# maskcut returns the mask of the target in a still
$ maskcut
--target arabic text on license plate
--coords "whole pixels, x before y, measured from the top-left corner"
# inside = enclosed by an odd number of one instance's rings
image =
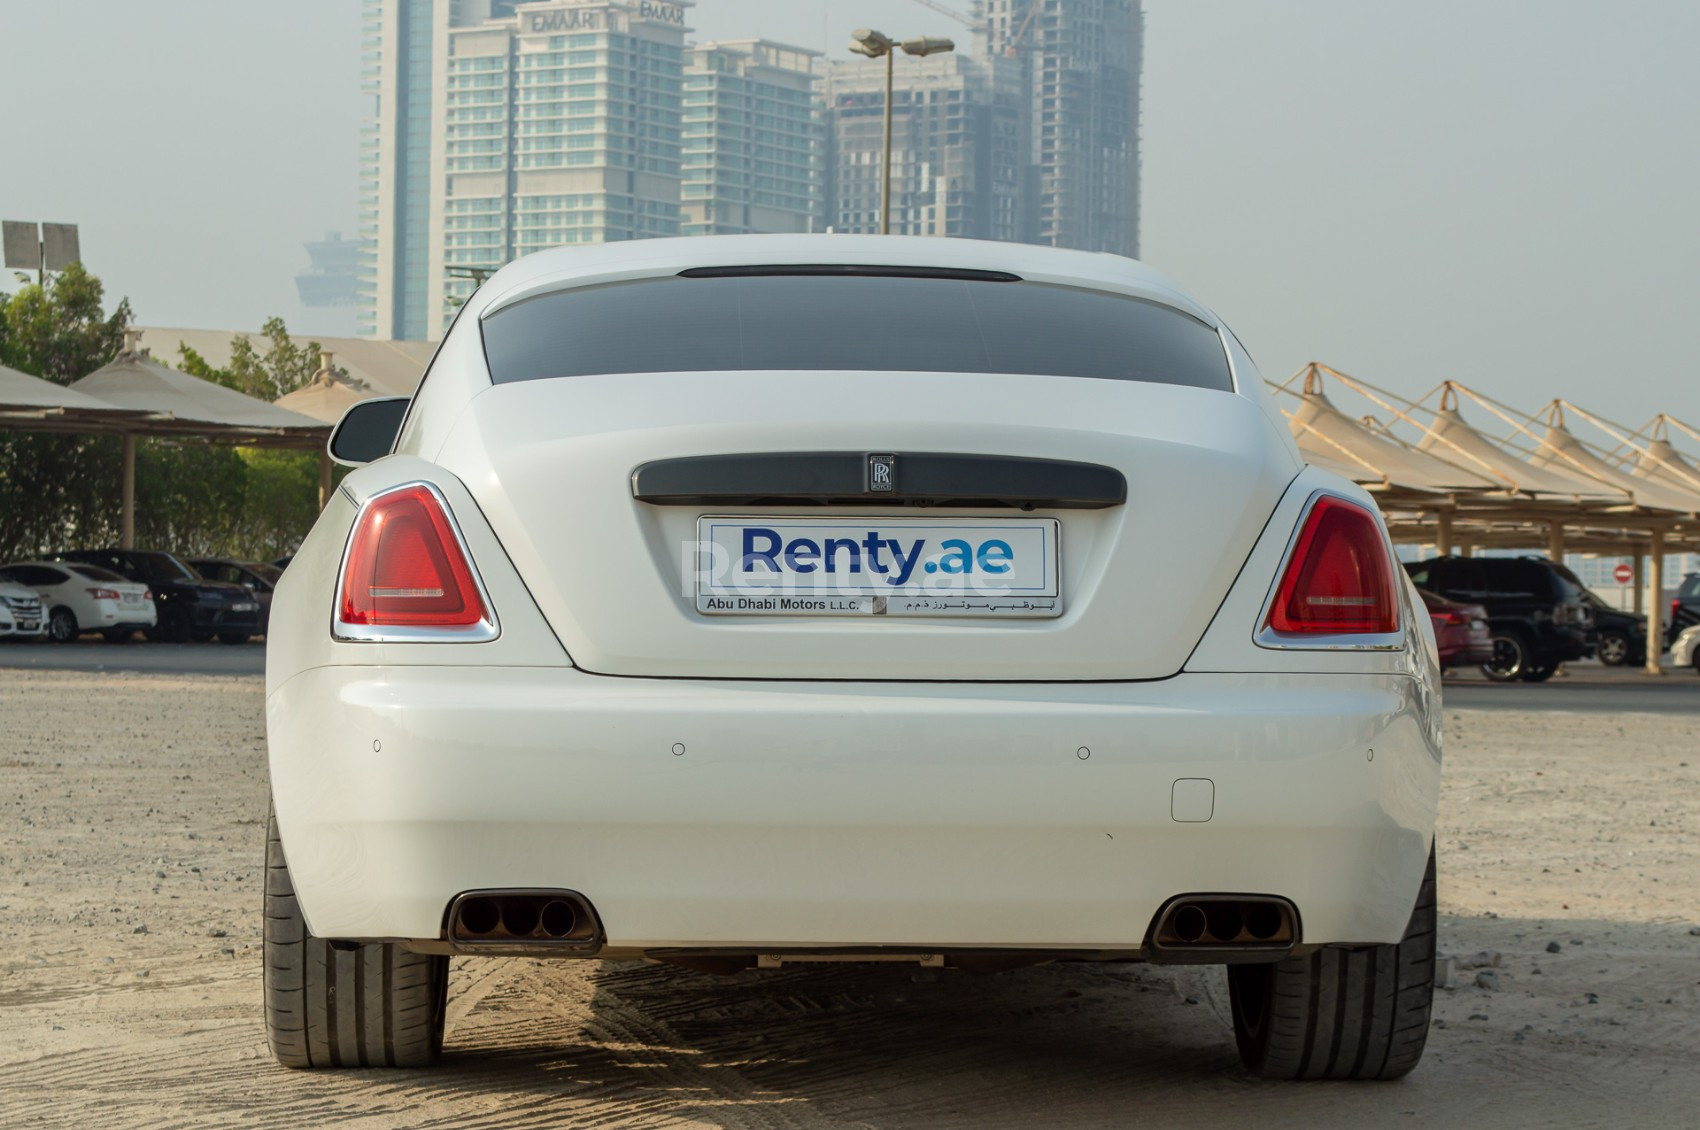
[[[1049,518],[843,518],[703,516],[698,521],[696,549],[696,607],[701,613],[732,615],[836,615],[1052,617],[1060,615],[1059,522]]]

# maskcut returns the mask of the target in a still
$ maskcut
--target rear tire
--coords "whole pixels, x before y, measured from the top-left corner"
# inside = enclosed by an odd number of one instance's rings
[[[250,637],[250,633],[238,632],[220,632],[217,637],[221,643],[232,645],[238,645],[246,643]]]
[[[1228,972],[1236,1041],[1244,1064],[1254,1075],[1275,1079],[1390,1080],[1402,1077],[1417,1065],[1426,1043],[1433,997],[1436,915],[1434,853],[1432,847],[1427,868],[1403,941],[1395,944],[1323,949],[1304,957],[1290,957],[1278,963],[1229,966]]]
[[[1553,677],[1557,670],[1557,664],[1533,664],[1524,668],[1519,677],[1524,682],[1535,683],[1544,682]]]
[[[134,629],[108,629],[101,632],[105,641],[111,644],[121,644],[130,641],[134,633]]]
[[[439,1057],[443,1040],[448,971],[448,957],[415,954],[394,943],[344,944],[339,948],[309,933],[299,910],[273,815],[269,816],[265,871],[263,969],[265,1020],[270,1049],[281,1064],[293,1068],[382,1067],[409,1068],[428,1066]]]
[[[1528,639],[1519,629],[1495,629],[1493,637],[1494,657],[1490,662],[1482,665],[1481,670],[1488,679],[1501,682],[1517,681],[1523,678],[1523,673],[1532,663],[1532,649]]]
[[[1600,634],[1597,645],[1597,656],[1602,664],[1608,666],[1623,666],[1631,661],[1631,643],[1627,636],[1620,632],[1613,631]]]

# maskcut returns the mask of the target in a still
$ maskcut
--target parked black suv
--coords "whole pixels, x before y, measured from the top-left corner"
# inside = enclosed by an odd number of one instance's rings
[[[1700,622],[1700,573],[1690,573],[1684,579],[1671,603],[1669,620],[1664,641],[1667,649],[1673,644],[1676,638],[1684,629]]]
[[[1417,585],[1453,600],[1485,606],[1494,638],[1494,661],[1481,667],[1485,675],[1498,681],[1542,681],[1550,677],[1560,663],[1590,656],[1594,650],[1594,605],[1586,588],[1566,567],[1543,557],[1443,557],[1404,566]]]
[[[1647,616],[1614,609],[1590,590],[1586,594],[1594,612],[1596,654],[1602,663],[1609,666],[1640,666],[1646,662],[1647,636]]]
[[[259,630],[259,604],[254,594],[240,585],[204,580],[170,553],[121,549],[73,550],[56,555],[56,559],[88,563],[110,569],[132,580],[149,584],[157,609],[157,626],[145,632],[150,639],[181,642],[210,640],[215,634],[221,642],[240,645]]]

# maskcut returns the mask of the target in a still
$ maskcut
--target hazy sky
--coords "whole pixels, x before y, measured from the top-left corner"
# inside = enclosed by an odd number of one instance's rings
[[[1700,378],[1691,337],[1700,284],[1700,5],[1688,0],[1424,0],[1146,0],[1142,254],[1228,318],[1269,375],[1284,376],[1311,358],[1415,396],[1449,375],[1531,409],[1557,393],[1637,425],[1661,408],[1700,424]],[[301,244],[334,229],[353,234],[358,98],[358,0],[81,0],[0,0],[0,217],[79,222],[85,259],[147,324],[252,329],[277,312],[295,329],[328,333],[341,321],[298,306],[292,276],[307,264]],[[968,33],[912,0],[700,0],[690,17],[701,39],[764,35],[841,54],[849,28],[870,24],[895,35]]]

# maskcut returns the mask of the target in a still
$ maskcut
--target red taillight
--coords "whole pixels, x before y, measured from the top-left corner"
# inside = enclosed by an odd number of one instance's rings
[[[1437,623],[1452,626],[1466,624],[1471,621],[1471,617],[1466,614],[1451,610],[1447,610],[1431,614]]]
[[[1681,604],[1681,600],[1677,598],[1673,598],[1670,603],[1670,616],[1673,622],[1678,614]]]
[[[339,622],[352,626],[459,629],[473,628],[489,619],[474,576],[442,502],[432,489],[418,483],[376,497],[364,507],[351,538],[338,596]]]
[[[120,599],[120,595],[117,591],[105,588],[93,587],[86,590],[94,599],[101,600],[111,600],[116,601]]]
[[[1387,634],[1398,630],[1398,616],[1392,565],[1378,522],[1368,510],[1339,498],[1322,495],[1311,508],[1271,605],[1268,625],[1274,632],[1297,634]]]

